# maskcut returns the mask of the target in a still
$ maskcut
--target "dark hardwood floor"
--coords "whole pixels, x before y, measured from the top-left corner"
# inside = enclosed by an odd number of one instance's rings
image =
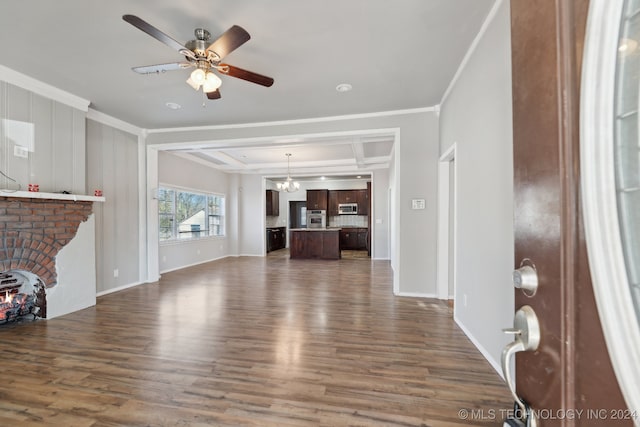
[[[506,385],[453,322],[451,310],[444,301],[392,296],[392,271],[387,261],[342,260],[338,261],[291,260],[279,256],[230,258],[162,275],[162,281],[99,297],[98,306],[56,319],[0,327],[2,366],[0,373],[0,426],[433,426],[500,425],[500,411],[512,407]],[[461,419],[459,412],[466,409],[484,410],[485,419]],[[496,411],[498,419],[491,419],[490,411]]]

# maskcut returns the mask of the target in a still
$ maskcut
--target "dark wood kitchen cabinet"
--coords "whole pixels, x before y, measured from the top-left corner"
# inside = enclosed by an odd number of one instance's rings
[[[357,191],[359,190],[337,190],[338,196],[338,204],[355,203],[357,203]]]
[[[279,216],[279,192],[274,190],[266,190],[266,216]]]
[[[340,248],[343,250],[357,250],[357,233],[356,229],[342,229],[340,232]]]
[[[365,189],[360,189],[356,190],[328,190],[328,201],[327,216],[336,216],[339,214],[338,209],[338,204],[351,203],[356,203],[358,207],[358,215],[365,216],[369,214],[369,190]]]
[[[356,197],[358,208],[358,215],[362,215],[364,216],[369,214],[369,192],[366,188],[361,190],[356,190]]]
[[[267,229],[267,253],[275,250],[282,249],[286,247],[286,227],[273,227]]]
[[[331,216],[335,216],[339,215],[338,210],[338,191],[334,190],[329,190],[328,193],[328,203],[327,216],[329,217]]]
[[[307,210],[327,210],[328,200],[328,190],[307,190],[306,197],[306,206]]]
[[[342,228],[340,232],[340,245],[342,250],[368,250],[368,228]]]
[[[290,258],[295,259],[340,259],[339,230],[334,230],[295,229],[290,231]]]

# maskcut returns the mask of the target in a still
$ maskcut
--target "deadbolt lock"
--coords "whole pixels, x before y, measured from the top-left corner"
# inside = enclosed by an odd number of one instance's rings
[[[524,294],[530,297],[534,296],[538,288],[538,277],[536,268],[528,258],[522,261],[520,268],[513,271],[512,279],[514,287],[522,290]]]

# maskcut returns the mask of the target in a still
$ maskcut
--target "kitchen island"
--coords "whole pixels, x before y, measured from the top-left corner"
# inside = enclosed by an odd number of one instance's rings
[[[290,259],[341,259],[340,244],[340,228],[302,228],[300,229],[290,229]]]

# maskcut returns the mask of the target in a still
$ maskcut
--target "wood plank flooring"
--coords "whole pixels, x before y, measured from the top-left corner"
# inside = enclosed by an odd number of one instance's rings
[[[230,258],[162,275],[162,281],[99,297],[97,306],[56,319],[0,327],[0,349],[3,365],[0,371],[0,425],[5,426],[426,426],[500,425],[500,410],[511,408],[508,390],[500,378],[458,328],[446,303],[436,300],[392,296],[392,271],[387,261],[346,260],[334,261],[292,260],[279,256]],[[484,410],[485,419],[460,419],[459,410]],[[498,419],[491,419],[489,411],[496,411]]]

